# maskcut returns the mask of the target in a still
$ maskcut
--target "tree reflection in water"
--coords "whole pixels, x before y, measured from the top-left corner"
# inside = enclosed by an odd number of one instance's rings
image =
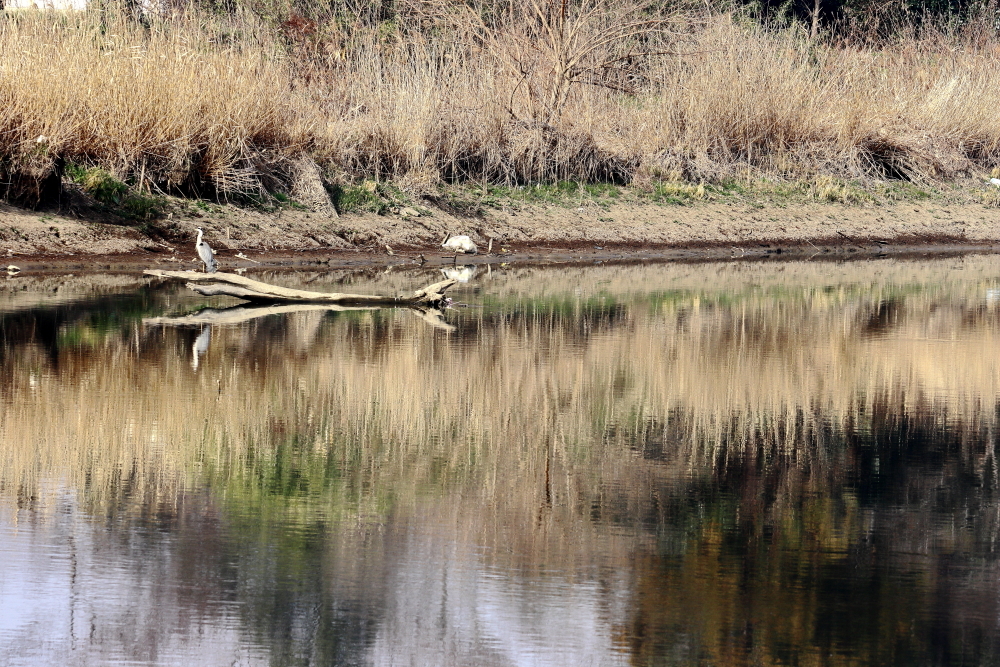
[[[285,313],[212,328],[211,345],[198,352],[199,327],[143,327],[141,318],[181,314],[206,303],[169,287],[120,288],[120,294],[32,307],[24,289],[0,317],[0,362],[7,382],[0,390],[0,609],[19,605],[18,619],[0,621],[0,655],[12,663],[71,655],[167,664],[211,653],[248,664],[708,664],[993,664],[997,658],[997,475],[995,457],[1000,361],[983,351],[997,349],[1000,311],[990,299],[1000,261],[985,256],[933,261],[591,267],[480,272],[460,299],[484,306],[447,313],[452,332],[399,312]],[[317,289],[372,277],[286,274]],[[422,277],[389,275],[369,291],[392,293]]]

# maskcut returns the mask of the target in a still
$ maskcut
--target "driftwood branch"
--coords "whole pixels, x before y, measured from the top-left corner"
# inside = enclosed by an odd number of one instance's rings
[[[256,303],[333,304],[344,306],[410,306],[439,307],[445,303],[444,291],[456,284],[457,280],[449,279],[429,285],[417,291],[411,296],[392,297],[337,293],[327,293],[293,289],[268,284],[235,274],[222,272],[208,273],[193,271],[179,271],[145,270],[144,274],[165,278],[188,280],[187,287],[205,296],[230,296]]]

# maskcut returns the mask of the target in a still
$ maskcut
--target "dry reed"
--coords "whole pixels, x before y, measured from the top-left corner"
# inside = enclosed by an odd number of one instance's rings
[[[1000,122],[997,117],[1000,39],[974,25],[961,33],[933,31],[879,46],[833,45],[812,40],[800,28],[771,29],[726,15],[709,17],[675,13],[647,17],[627,3],[584,2],[557,21],[530,0],[489,21],[438,2],[414,5],[394,23],[288,21],[277,31],[243,15],[223,20],[189,12],[145,26],[99,13],[6,15],[0,25],[0,168],[10,180],[21,174],[40,179],[68,161],[101,166],[129,182],[175,191],[227,193],[284,188],[289,158],[308,151],[333,179],[388,178],[421,189],[446,180],[482,179],[506,184],[558,180],[630,182],[664,178],[715,181],[751,175],[776,177],[949,178],[988,173],[1000,157]]]
[[[149,29],[121,18],[104,19],[98,14],[55,16],[27,14],[7,17],[0,24],[0,53],[4,63],[0,80],[0,135],[2,139],[0,170],[43,176],[64,160],[99,165],[124,178],[153,183],[168,189],[209,187],[226,192],[254,189],[284,152],[297,150],[309,139],[308,123],[302,118],[283,58],[264,37],[245,33],[237,40],[194,19],[181,19]]]

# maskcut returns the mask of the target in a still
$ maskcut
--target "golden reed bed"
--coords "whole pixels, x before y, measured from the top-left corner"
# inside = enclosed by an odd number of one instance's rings
[[[541,5],[511,3],[489,21],[460,4],[401,2],[396,19],[378,24],[351,16],[314,20],[293,16],[283,23],[263,23],[248,12],[219,17],[190,10],[141,23],[104,12],[8,14],[0,25],[0,154],[6,171],[41,175],[65,161],[96,164],[135,184],[174,191],[227,193],[282,186],[290,160],[304,151],[317,159],[331,179],[388,178],[418,190],[448,179],[518,183],[557,179],[638,181],[667,180],[714,181],[757,175],[781,178],[856,177],[929,179],[988,174],[997,161],[1000,123],[996,116],[1000,44],[984,20],[948,32],[929,27],[871,47],[861,42],[816,40],[798,28],[766,28],[730,14],[666,10],[651,16],[637,4],[588,0],[570,7],[562,25]]]

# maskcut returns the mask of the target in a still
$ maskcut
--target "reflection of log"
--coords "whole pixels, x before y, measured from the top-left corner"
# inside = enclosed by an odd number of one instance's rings
[[[153,326],[188,326],[211,325],[230,325],[265,316],[310,311],[332,311],[336,312],[366,310],[375,310],[375,306],[346,307],[337,305],[304,303],[272,306],[237,306],[226,309],[206,309],[180,317],[156,317],[143,319],[143,324]],[[454,330],[455,326],[445,323],[440,310],[411,305],[406,306],[432,326],[448,330]]]
[[[145,270],[146,274],[163,278],[174,278],[188,280],[187,287],[205,296],[225,295],[259,303],[302,303],[375,306],[417,306],[440,307],[445,299],[444,292],[456,283],[452,278],[426,286],[409,297],[390,297],[366,295],[315,292],[281,287],[257,281],[238,275],[224,272],[208,273],[188,271]]]
[[[457,328],[443,320],[442,310],[417,307],[410,307],[409,310],[417,315],[428,324],[434,327],[448,331],[452,331]]]
[[[221,325],[230,325],[240,323],[263,316],[309,311],[336,311],[369,310],[374,309],[367,307],[344,307],[333,305],[311,304],[291,304],[275,306],[237,306],[226,309],[204,309],[187,315],[175,317],[152,317],[143,319],[143,324],[152,326]]]

